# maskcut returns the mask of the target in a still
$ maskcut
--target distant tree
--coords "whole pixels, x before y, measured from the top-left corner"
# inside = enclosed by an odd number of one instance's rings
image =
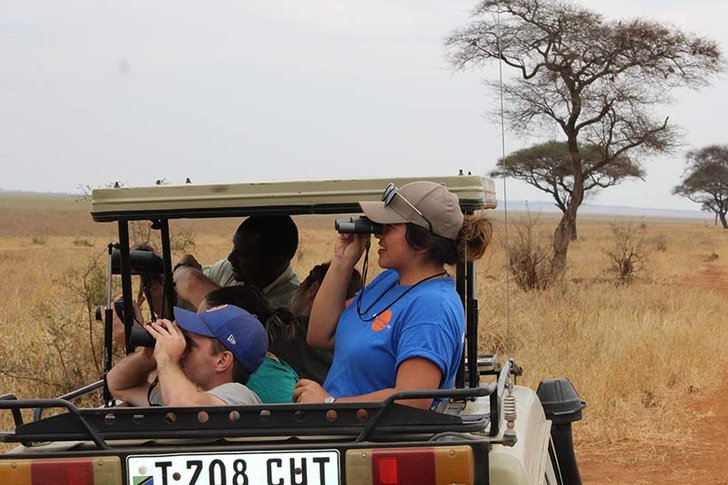
[[[682,183],[673,188],[674,194],[683,196],[694,202],[701,204],[702,210],[712,212],[721,222],[723,228],[728,230],[728,145],[711,145],[698,150],[694,150],[687,153],[687,167],[683,176]]]
[[[681,86],[696,88],[706,84],[709,78],[724,69],[723,56],[716,42],[649,20],[642,19],[609,21],[593,11],[560,0],[483,0],[476,5],[471,24],[451,33],[445,42],[451,64],[457,69],[482,66],[494,60],[501,60],[505,66],[513,68],[518,76],[504,83],[505,119],[516,133],[532,135],[541,128],[551,133],[555,125],[563,132],[569,150],[573,187],[569,201],[553,236],[554,269],[559,275],[565,270],[567,253],[578,210],[583,201],[589,171],[602,170],[624,159],[628,154],[633,157],[669,151],[675,144],[676,131],[665,118],[659,118],[652,111],[655,106],[669,101],[669,89]],[[593,166],[586,165],[580,147],[590,144],[602,147],[604,157]],[[499,90],[497,83],[490,84]]]
[[[489,173],[491,177],[507,176],[521,180],[534,187],[551,195],[560,211],[565,214],[573,196],[574,186],[574,179],[569,149],[566,142],[550,141],[514,152],[497,162],[496,169]],[[604,152],[598,145],[578,145],[583,164],[584,180],[583,191],[593,193],[602,188],[606,188],[616,185],[626,178],[633,177],[643,179],[645,174],[640,165],[627,156],[615,157],[609,164],[603,165]],[[575,219],[571,236],[572,241],[577,238],[576,226]]]

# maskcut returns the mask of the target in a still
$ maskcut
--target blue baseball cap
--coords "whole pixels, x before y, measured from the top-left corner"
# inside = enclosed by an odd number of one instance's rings
[[[189,332],[218,339],[232,353],[235,358],[251,375],[262,362],[268,349],[268,339],[266,330],[258,319],[247,311],[232,305],[221,305],[200,313],[191,312],[178,307],[174,308],[175,321],[183,329]]]

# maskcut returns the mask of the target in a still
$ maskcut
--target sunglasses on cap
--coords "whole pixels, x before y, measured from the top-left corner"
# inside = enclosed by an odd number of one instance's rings
[[[400,193],[398,187],[391,182],[385,189],[382,195],[382,200],[385,207],[388,207],[397,195],[401,200],[402,200],[424,220],[428,224],[430,233],[433,234],[433,227],[431,223],[423,214],[423,213],[419,210],[409,201]]]

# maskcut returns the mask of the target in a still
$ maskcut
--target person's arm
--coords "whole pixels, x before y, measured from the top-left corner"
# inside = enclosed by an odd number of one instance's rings
[[[192,266],[178,266],[173,275],[176,291],[179,296],[196,307],[198,307],[208,293],[221,287],[202,273],[202,270]]]
[[[334,349],[334,337],[338,320],[345,307],[347,289],[354,266],[363,254],[368,235],[339,234],[335,247],[334,256],[318,292],[314,300],[309,319],[307,338],[308,344],[321,349],[328,350]]]
[[[157,365],[159,381],[159,386],[163,401],[166,406],[193,406],[222,405],[226,403],[217,397],[202,390],[185,375],[180,366],[181,359],[187,345],[183,332],[175,323],[164,319],[151,323],[148,327],[149,333],[153,335],[157,342],[154,349],[154,355]]]
[[[394,388],[389,388],[358,396],[340,397],[335,396],[337,402],[381,401],[397,392],[406,391],[438,389],[442,378],[442,374],[438,366],[425,358],[416,357],[403,361],[398,369]],[[294,401],[298,403],[323,403],[325,398],[330,395],[315,381],[301,379],[294,390]],[[422,409],[429,409],[432,404],[432,398],[404,400],[396,402]]]
[[[148,378],[150,373],[156,368],[156,362],[153,355],[152,349],[146,348],[140,348],[135,352],[126,356],[115,365],[109,372],[107,376],[107,383],[112,396],[117,399],[125,401],[134,406],[148,406],[147,393],[149,386]]]
[[[203,391],[189,380],[178,365],[169,364],[159,368],[159,385],[163,401],[166,406],[197,406],[226,405],[224,401],[210,393]]]

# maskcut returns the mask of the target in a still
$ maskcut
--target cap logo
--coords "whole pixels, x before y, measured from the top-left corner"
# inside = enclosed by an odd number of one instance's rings
[[[207,309],[205,313],[206,313],[223,309],[227,307],[229,305],[225,304],[223,305],[222,305],[214,307]]]
[[[235,338],[234,335],[230,334],[227,339],[227,341],[231,343],[232,345],[236,345],[237,343]]]

